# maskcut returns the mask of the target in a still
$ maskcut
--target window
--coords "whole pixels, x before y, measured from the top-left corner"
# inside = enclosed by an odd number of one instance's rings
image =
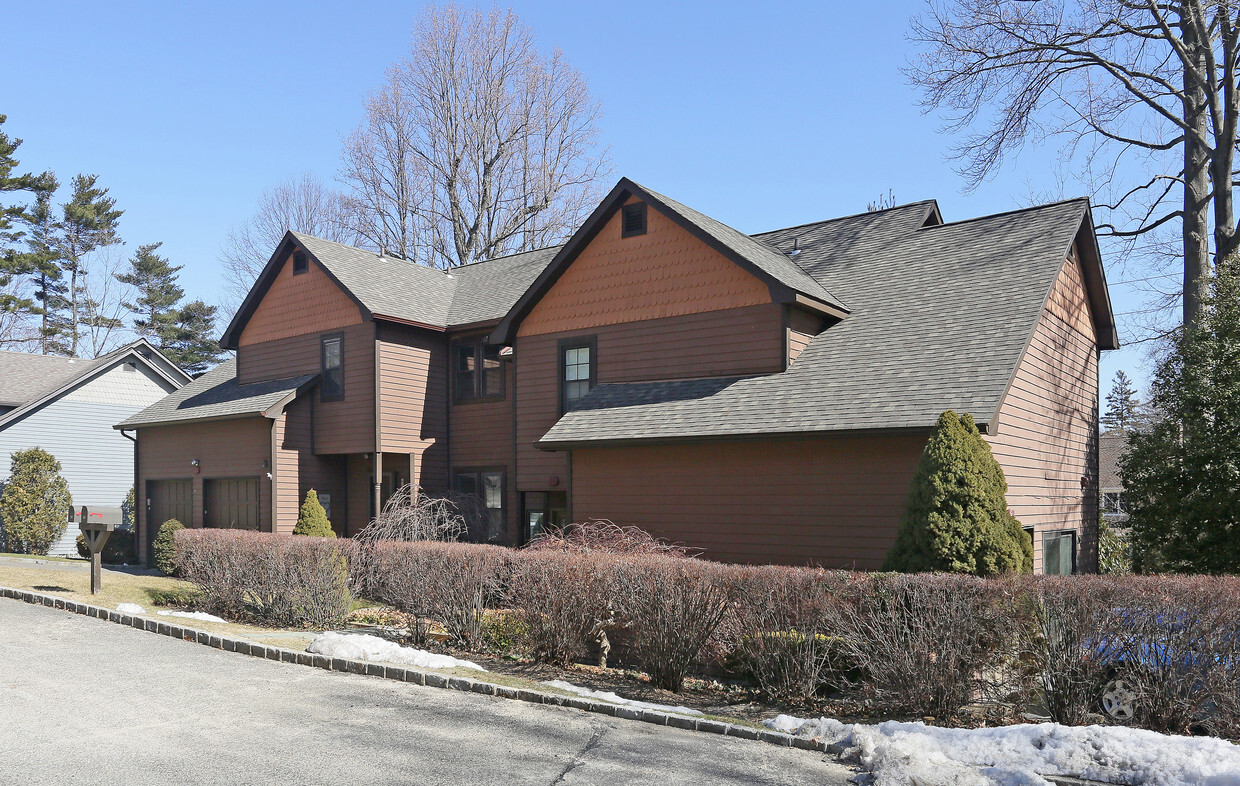
[[[1075,549],[1076,533],[1072,531],[1047,532],[1043,536],[1043,573],[1047,575],[1069,575],[1075,572]]]
[[[321,360],[320,399],[324,401],[337,400],[344,397],[343,357],[343,335],[335,334],[321,338]]]
[[[305,251],[298,250],[293,252],[293,259],[292,266],[294,275],[302,274],[308,271],[308,257]]]
[[[505,472],[499,469],[458,471],[453,476],[453,487],[455,492],[476,501],[476,508],[472,510],[463,510],[468,526],[470,540],[477,542],[488,542],[501,543],[506,541],[505,500]]]
[[[455,399],[458,401],[503,398],[505,371],[500,356],[500,346],[486,344],[481,338],[470,341],[453,344],[453,367]]]
[[[1102,512],[1116,514],[1123,513],[1127,513],[1126,501],[1122,492],[1102,492]]]
[[[560,341],[559,350],[561,413],[566,412],[573,408],[592,388],[596,382],[597,354],[595,337]]]
[[[643,201],[623,206],[621,212],[622,238],[645,234],[647,230],[646,225],[646,205]]]

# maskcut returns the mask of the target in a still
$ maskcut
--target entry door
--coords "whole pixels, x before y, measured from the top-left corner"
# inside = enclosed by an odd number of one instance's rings
[[[192,479],[179,479],[177,480],[148,480],[146,486],[146,540],[149,547],[158,533],[159,527],[168,519],[175,519],[187,527],[193,526]]]
[[[259,478],[233,478],[231,479],[209,479],[204,482],[204,527],[256,530],[261,529],[259,490]]]

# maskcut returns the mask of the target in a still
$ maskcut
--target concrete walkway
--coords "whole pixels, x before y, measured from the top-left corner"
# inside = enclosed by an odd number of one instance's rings
[[[826,786],[847,784],[852,772],[822,754],[473,694],[435,689],[246,657],[14,600],[0,599],[0,783],[43,784],[283,783],[296,784],[378,783],[559,784],[811,784]]]

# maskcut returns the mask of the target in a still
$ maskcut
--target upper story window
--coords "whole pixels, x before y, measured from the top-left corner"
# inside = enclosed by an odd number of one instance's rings
[[[337,400],[344,397],[343,357],[343,334],[333,334],[321,338],[321,363],[320,396],[321,401]]]
[[[622,238],[645,234],[647,230],[646,213],[646,205],[643,201],[622,206]]]
[[[292,268],[294,275],[301,274],[308,271],[308,256],[306,252],[301,250],[296,250],[293,254]]]
[[[596,383],[597,373],[597,343],[595,337],[562,340],[559,344],[560,392],[561,411],[566,412],[574,407],[580,399],[586,395]]]
[[[456,401],[504,398],[504,368],[500,356],[500,346],[486,344],[483,338],[453,343],[453,387]]]

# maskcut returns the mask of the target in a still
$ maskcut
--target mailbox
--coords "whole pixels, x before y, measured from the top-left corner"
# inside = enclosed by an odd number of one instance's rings
[[[101,590],[101,553],[108,539],[110,533],[114,531],[115,523],[103,521],[101,516],[97,516],[93,519],[86,506],[82,506],[80,510],[79,528],[82,533],[90,551],[91,559],[91,594],[98,594]]]

